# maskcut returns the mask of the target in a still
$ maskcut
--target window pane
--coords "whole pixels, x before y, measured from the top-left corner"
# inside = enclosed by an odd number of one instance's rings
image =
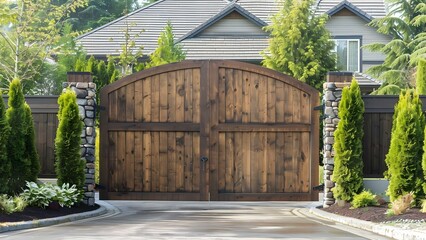
[[[358,54],[359,54],[358,41],[349,41],[348,56],[348,71],[359,71],[359,67]]]
[[[347,69],[347,40],[336,40],[336,46],[337,64],[337,69],[340,70],[346,71]]]

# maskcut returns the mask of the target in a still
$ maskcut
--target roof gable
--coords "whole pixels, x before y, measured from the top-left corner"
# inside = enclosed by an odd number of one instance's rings
[[[240,16],[240,20],[244,19],[243,23],[247,25],[251,25],[259,28],[259,33],[263,27],[268,25],[264,21],[252,14],[248,11],[239,5],[234,3],[233,3],[205,22],[183,36],[176,41],[179,42],[189,38],[192,38],[200,35],[207,30],[214,27],[219,23],[225,21],[226,18],[232,15],[236,16]]]
[[[368,22],[369,22],[374,19],[373,18],[373,17],[359,8],[357,7],[353,4],[345,0],[345,1],[340,2],[340,3],[332,8],[325,13],[331,16],[343,10],[344,9],[346,9],[358,16],[364,20]]]

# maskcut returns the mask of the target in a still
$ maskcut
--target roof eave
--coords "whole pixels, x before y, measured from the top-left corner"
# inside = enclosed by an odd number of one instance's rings
[[[197,35],[223,18],[232,12],[235,11],[242,15],[242,16],[246,18],[253,23],[261,27],[267,26],[267,23],[262,20],[249,12],[234,2],[229,5],[229,6],[225,8],[220,12],[211,18],[183,36],[176,41],[176,43],[178,43],[188,38],[191,38]]]
[[[340,3],[326,12],[326,14],[330,16],[330,17],[345,8],[350,11],[364,20],[368,22],[371,22],[374,18],[370,15],[364,11],[360,9],[351,3],[345,0],[345,1],[340,2]]]

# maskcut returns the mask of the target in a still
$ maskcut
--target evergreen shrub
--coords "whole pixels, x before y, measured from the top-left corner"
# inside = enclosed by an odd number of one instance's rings
[[[343,90],[341,100],[338,107],[340,120],[336,129],[334,139],[335,161],[334,170],[332,178],[336,185],[333,189],[334,197],[337,199],[347,201],[351,201],[355,195],[361,192],[363,188],[363,172],[362,149],[363,127],[363,123],[364,103],[361,97],[361,92],[356,80],[352,80],[350,87],[345,87]]]
[[[19,193],[25,185],[28,176],[31,176],[31,161],[28,157],[26,149],[26,140],[28,128],[27,121],[24,96],[21,81],[15,78],[10,84],[9,95],[9,99],[8,103],[9,107],[6,112],[6,117],[11,130],[8,138],[7,149],[8,157],[11,164],[11,172],[9,182],[9,193]]]
[[[425,122],[424,115],[422,111],[422,104],[418,95],[412,90],[408,90],[400,94],[399,100],[395,108],[395,112],[393,118],[393,122],[390,147],[385,159],[388,169],[384,175],[389,181],[389,185],[387,191],[391,201],[395,201],[399,197],[408,192],[413,192],[416,199],[420,199],[425,195],[422,188],[423,174],[420,158],[422,160]]]
[[[76,100],[76,96],[74,92],[68,89],[67,88],[60,96],[58,100],[59,108],[58,116],[59,124],[55,141],[55,146],[56,160],[55,168],[58,179],[58,185],[62,185],[65,183],[72,185],[76,185],[77,189],[82,190],[85,182],[85,161],[81,159],[80,147],[81,141],[80,136],[83,128],[83,124],[80,118],[78,106]]]
[[[8,157],[7,150],[8,136],[9,138],[10,128],[8,122],[6,118],[6,108],[0,93],[0,184],[0,195],[3,194],[8,193],[9,189],[8,184],[10,176],[11,166],[11,164]]]

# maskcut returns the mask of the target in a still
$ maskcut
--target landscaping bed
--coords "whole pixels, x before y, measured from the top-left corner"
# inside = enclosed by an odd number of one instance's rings
[[[10,214],[6,214],[0,213],[0,225],[6,222],[14,222],[27,221],[58,217],[78,213],[86,212],[95,210],[99,208],[99,205],[89,206],[81,204],[81,205],[70,207],[72,208],[64,207],[55,207],[51,208],[49,207],[45,209],[40,208],[36,207],[29,207],[25,208],[23,212],[17,212]]]
[[[387,205],[376,206],[372,206],[354,209],[350,209],[350,204],[345,204],[345,206],[341,207],[335,204],[327,208],[321,208],[321,210],[331,213],[362,220],[374,222],[382,222],[407,220],[422,221],[420,220],[426,221],[426,213],[421,213],[419,208],[414,208],[407,210],[404,214],[389,216],[385,214],[388,209]]]

